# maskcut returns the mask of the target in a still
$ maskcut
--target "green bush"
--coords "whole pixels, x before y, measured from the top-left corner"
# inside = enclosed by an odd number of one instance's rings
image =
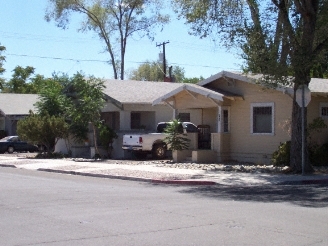
[[[100,124],[98,125],[99,139],[100,145],[106,147],[107,149],[108,157],[110,159],[113,148],[112,144],[113,144],[114,139],[117,139],[118,137],[118,136],[114,130],[110,127],[106,125],[102,124]],[[99,157],[100,159],[100,156]]]
[[[170,121],[166,128],[164,130],[166,136],[163,141],[167,144],[169,150],[183,150],[188,149],[190,143],[190,139],[187,138],[187,134],[183,134],[183,129],[181,123],[178,119],[173,119],[175,120]]]
[[[310,148],[309,149],[309,155],[310,161],[313,166],[328,166],[328,143],[326,143],[320,146],[313,146]]]
[[[286,141],[286,142],[280,144],[277,151],[275,151],[272,155],[272,162],[274,166],[289,166],[290,162],[290,149],[291,143],[290,141]]]

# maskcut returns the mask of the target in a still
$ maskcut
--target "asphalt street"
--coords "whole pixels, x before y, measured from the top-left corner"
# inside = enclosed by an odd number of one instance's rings
[[[130,181],[51,173],[22,169],[2,167],[0,171],[0,245],[49,245],[53,246],[64,245],[255,245],[328,245],[328,187],[324,185],[311,185],[301,186],[289,185],[238,187],[221,185],[203,186],[179,186]]]

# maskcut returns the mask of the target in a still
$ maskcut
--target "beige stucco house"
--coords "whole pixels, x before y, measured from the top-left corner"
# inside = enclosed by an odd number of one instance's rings
[[[219,92],[225,95],[224,99],[213,112],[216,112],[216,118],[217,128],[212,133],[212,150],[217,151],[217,160],[222,161],[229,160],[246,161],[258,163],[270,163],[271,154],[277,149],[280,143],[290,140],[290,136],[286,127],[286,123],[290,122],[292,109],[293,89],[286,87],[281,87],[277,89],[269,89],[258,84],[258,80],[260,76],[247,76],[240,74],[223,71],[200,82],[200,86]],[[328,79],[312,79],[309,88],[311,91],[311,101],[308,106],[308,123],[311,123],[315,118],[320,117],[324,119],[326,124],[328,124]],[[328,142],[328,130],[324,129],[318,136],[317,134],[316,140],[321,143]],[[228,95],[235,95],[229,98]]]
[[[209,150],[199,149],[197,144],[193,144],[186,157],[195,162],[222,162],[235,160],[241,162],[270,163],[272,154],[281,143],[291,139],[286,126],[291,118],[293,90],[287,87],[281,87],[277,89],[269,89],[259,84],[258,80],[261,76],[248,76],[237,73],[223,71],[202,81],[198,85],[177,83],[136,81],[106,80],[104,93],[107,97],[107,102],[102,111],[102,116],[105,122],[117,132],[119,137],[114,141],[112,158],[130,158],[122,149],[122,135],[128,133],[141,133],[154,132],[158,122],[171,120],[178,117],[183,121],[190,121],[197,125],[206,125],[210,131],[211,141]],[[328,79],[312,79],[309,87],[311,91],[311,101],[308,107],[308,123],[312,122],[316,117],[322,117],[328,125]],[[328,130],[324,129],[315,139],[320,143],[328,142]],[[84,146],[80,151],[85,152],[88,147]],[[189,136],[193,139],[198,136]],[[90,155],[94,154],[91,150]]]
[[[178,118],[184,121],[190,121],[197,125],[205,125],[210,132],[210,148],[205,150],[198,147],[196,136],[190,136],[197,143],[192,145],[186,157],[197,162],[221,162],[233,160],[260,163],[270,163],[271,155],[278,147],[280,143],[290,139],[286,125],[291,119],[293,89],[286,87],[281,87],[277,89],[270,89],[260,85],[257,80],[262,76],[248,76],[238,73],[222,71],[200,82],[196,85],[179,83],[118,80],[106,80],[104,92],[107,100],[102,112],[103,121],[115,130],[119,136],[113,144],[112,158],[128,158],[129,154],[122,150],[122,136],[127,133],[138,132],[146,133],[155,131],[158,122],[167,121]],[[38,95],[10,94],[0,94],[0,130],[6,130],[10,134],[15,134],[15,126],[20,118],[25,117],[30,109],[35,111],[34,104],[38,100]],[[308,106],[308,123],[312,122],[315,118],[320,117],[328,124],[328,79],[312,79],[309,87],[311,91],[311,100]],[[92,157],[94,152],[91,132],[89,143],[72,146],[73,156],[83,156]],[[328,129],[324,129],[313,138],[320,144],[328,142]],[[56,146],[56,151],[67,152],[66,144],[62,142]]]

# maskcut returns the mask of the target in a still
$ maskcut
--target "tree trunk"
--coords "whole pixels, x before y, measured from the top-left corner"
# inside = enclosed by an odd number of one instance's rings
[[[100,154],[98,147],[97,140],[97,135],[96,128],[94,124],[93,122],[92,125],[94,138],[95,152],[95,160],[97,155],[101,157],[102,157]]]
[[[298,173],[302,173],[302,108],[297,104],[295,95],[298,88],[298,85],[295,84],[294,89],[294,95],[292,111],[292,131],[291,142],[290,163],[290,167],[293,172]],[[305,128],[304,137],[304,146],[305,144],[304,153],[304,172],[309,173],[313,172],[313,168],[310,163],[309,159],[309,155],[307,145],[307,109],[305,106],[304,111],[304,122]]]

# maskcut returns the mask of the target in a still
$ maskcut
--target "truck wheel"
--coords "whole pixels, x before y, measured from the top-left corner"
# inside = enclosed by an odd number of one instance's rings
[[[14,152],[14,147],[10,146],[9,146],[7,150],[7,152],[11,154],[12,153]]]
[[[166,157],[166,150],[167,150],[165,145],[163,144],[158,144],[153,146],[152,154],[153,158],[160,159],[162,159]]]

